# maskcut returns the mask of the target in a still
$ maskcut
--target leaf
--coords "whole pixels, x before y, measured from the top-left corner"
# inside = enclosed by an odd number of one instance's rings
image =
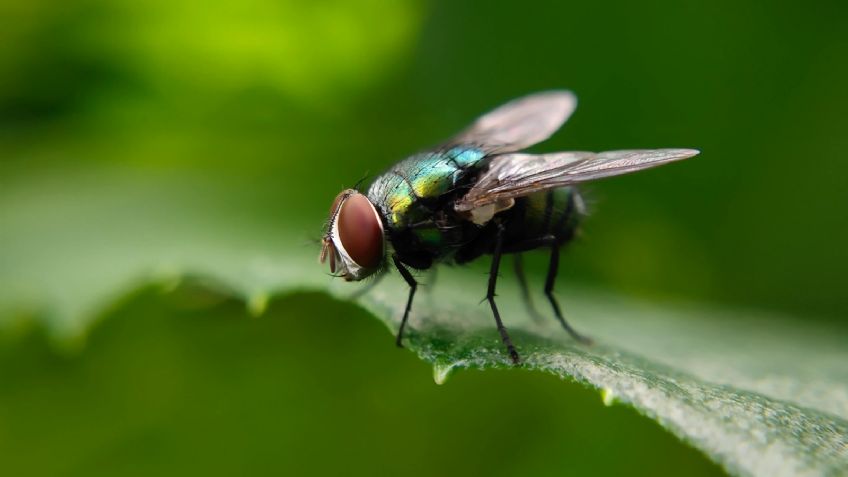
[[[690,476],[723,476],[720,468],[649,420],[625,408],[605,408],[591,389],[562,383],[552,376],[519,371],[469,372],[447,386],[436,386],[427,378],[428,367],[411,353],[398,350],[369,312],[321,293],[301,293],[274,300],[261,319],[246,315],[243,303],[219,298],[187,284],[167,294],[153,287],[133,293],[91,329],[85,349],[76,355],[59,356],[45,344],[43,335],[21,331],[13,342],[3,341],[9,330],[0,331],[0,447],[3,475],[228,475],[248,473],[298,475],[373,475],[397,468],[410,477],[449,474],[508,476],[519,470],[534,475],[560,475],[564,468],[576,474],[653,476],[672,474],[684,467]],[[493,452],[509,454],[508,462],[492,458]],[[598,459],[611,449],[615,449],[615,459]]]
[[[721,463],[729,472],[739,475],[831,475],[848,471],[848,357],[844,345],[848,338],[843,329],[805,329],[783,317],[760,313],[701,310],[691,307],[668,308],[582,291],[559,293],[573,324],[597,340],[594,346],[582,346],[570,340],[552,319],[540,325],[527,318],[514,285],[500,286],[499,308],[527,368],[551,373],[564,378],[572,378],[601,390],[604,400],[629,404]],[[432,293],[439,298],[420,299],[410,324],[409,347],[434,366],[436,380],[443,383],[450,372],[460,368],[502,368],[511,366],[486,305],[475,306],[484,291],[484,277],[458,275]],[[395,329],[404,304],[403,287],[395,283],[379,288],[365,305],[391,328]],[[474,280],[479,282],[476,294],[468,291]]]
[[[552,319],[539,324],[530,319],[512,282],[505,277],[499,285],[499,306],[524,362],[521,367],[579,381],[600,390],[605,402],[630,404],[737,475],[833,475],[848,471],[848,336],[844,329],[817,327],[772,314],[637,302],[560,285],[560,298],[573,325],[597,340],[591,347],[574,344]],[[259,210],[232,189],[236,179],[218,182],[179,173],[154,175],[131,168],[101,167],[74,173],[55,167],[36,173],[6,174],[0,191],[3,228],[0,243],[0,309],[37,312],[50,317],[51,330],[59,336],[83,336],[94,316],[129,290],[151,281],[172,287],[189,277],[198,277],[207,289],[241,298],[254,313],[261,314],[271,296],[296,290],[323,290],[344,298],[356,288],[332,280],[315,262],[316,247],[295,241],[309,229],[279,218],[287,215],[278,207]],[[446,270],[429,292],[423,286],[411,319],[406,347],[434,366],[436,380],[443,383],[451,372],[464,368],[512,368],[482,298],[485,286],[484,269]],[[361,302],[394,332],[406,298],[406,286],[396,277],[390,277]]]

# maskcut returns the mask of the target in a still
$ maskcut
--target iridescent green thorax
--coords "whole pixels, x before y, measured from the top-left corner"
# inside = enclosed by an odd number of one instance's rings
[[[429,211],[416,206],[423,200],[435,199],[453,190],[466,174],[477,166],[485,154],[478,149],[463,147],[456,147],[448,150],[416,154],[398,163],[390,170],[377,178],[368,191],[367,196],[383,214],[392,228],[401,228],[428,218]]]

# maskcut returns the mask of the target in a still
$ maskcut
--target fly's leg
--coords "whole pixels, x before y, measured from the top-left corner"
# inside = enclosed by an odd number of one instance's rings
[[[487,294],[486,298],[490,304],[499,333],[504,344],[505,345],[514,364],[519,364],[520,360],[519,356],[503,324],[497,307],[494,299],[500,261],[502,254],[504,230],[504,226],[498,221],[497,226],[498,228],[495,247],[493,255],[489,277]]]
[[[593,340],[580,334],[570,326],[564,318],[559,305],[553,292],[558,270],[560,241],[553,235],[548,235],[516,244],[509,247],[505,252],[512,253],[516,253],[544,246],[551,246],[551,253],[544,291],[553,309],[557,319],[565,330],[576,340],[585,344],[591,344]]]
[[[521,253],[515,253],[513,256],[514,271],[519,284],[522,297],[528,312],[531,317],[536,323],[542,323],[542,318],[536,309],[529,291],[526,277],[524,272],[523,261]]]
[[[553,292],[558,270],[559,258],[559,244],[554,244],[551,248],[551,253],[544,291],[554,311],[556,317],[564,329],[576,340],[584,344],[591,344],[593,340],[580,334],[569,325],[562,315],[560,307]]]
[[[410,288],[407,302],[403,317],[396,337],[396,346],[403,348],[402,340],[403,334],[411,309],[413,298],[417,288],[418,284],[417,282],[408,270],[400,261],[396,255],[393,255],[393,261],[395,266]]]

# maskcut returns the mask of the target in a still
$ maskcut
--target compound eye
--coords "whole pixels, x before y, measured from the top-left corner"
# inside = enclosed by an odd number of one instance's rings
[[[359,266],[368,269],[377,268],[383,256],[383,233],[382,224],[374,207],[364,195],[357,193],[351,193],[343,203],[337,217],[339,240],[350,258]]]

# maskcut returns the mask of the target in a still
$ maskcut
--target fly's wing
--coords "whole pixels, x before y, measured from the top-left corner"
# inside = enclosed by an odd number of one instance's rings
[[[549,138],[570,116],[576,107],[577,101],[573,93],[564,90],[537,93],[513,100],[478,118],[472,125],[448,142],[447,147],[467,145],[478,147],[488,154],[495,154],[519,151]]]
[[[585,152],[565,152],[539,155],[523,154],[506,154],[492,157],[487,169],[478,179],[468,193],[455,203],[455,210],[460,211],[468,211],[489,204],[527,195],[533,192],[624,174],[695,156],[700,152],[692,149],[657,149],[653,150],[626,150],[597,153]]]

